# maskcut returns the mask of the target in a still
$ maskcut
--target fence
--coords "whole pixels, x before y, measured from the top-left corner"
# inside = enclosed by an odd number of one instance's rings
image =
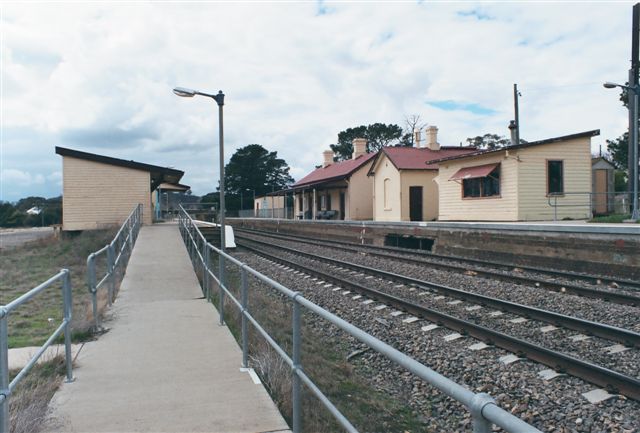
[[[125,269],[127,264],[139,232],[142,221],[142,205],[138,204],[130,214],[118,231],[112,242],[99,250],[90,254],[87,259],[87,286],[92,298],[92,307],[95,329],[98,330],[100,325],[99,321],[98,302],[98,291],[104,284],[108,283],[107,303],[110,306],[114,300],[117,277],[121,270]],[[106,253],[106,265],[104,274],[99,281],[97,280],[96,269],[96,261]]]
[[[492,424],[498,425],[508,432],[540,432],[535,428],[497,406],[489,395],[482,393],[475,393],[445,377],[351,324],[306,299],[299,293],[291,290],[214,247],[208,243],[187,212],[182,209],[179,218],[179,227],[195,269],[203,273],[203,293],[207,299],[211,299],[213,281],[219,287],[219,305],[220,323],[224,325],[224,311],[226,295],[241,313],[242,366],[248,369],[248,324],[251,323],[257,331],[286,363],[291,368],[292,380],[292,400],[293,404],[292,427],[294,433],[300,433],[302,423],[301,390],[302,382],[311,391],[347,432],[358,431],[334,405],[305,373],[301,360],[301,309],[304,308],[336,326],[371,348],[438,389],[443,393],[463,404],[472,415],[474,433],[488,433],[492,431]],[[291,356],[269,335],[251,314],[248,308],[248,278],[250,274],[284,296],[292,303],[293,311],[292,333],[293,341]],[[237,267],[241,274],[240,300],[236,299],[227,286],[224,269],[226,261]],[[211,253],[217,254],[219,265],[218,277],[215,275],[210,266]]]
[[[583,211],[584,218],[591,218],[596,214],[607,214],[612,213],[625,214],[630,213],[632,194],[623,192],[597,193],[593,192],[566,192],[558,194],[550,194],[548,197],[548,205],[553,207],[554,221],[558,221],[558,208],[571,208]],[[601,212],[602,208],[605,212]]]
[[[70,277],[68,269],[62,269],[58,274],[4,306],[0,307],[0,433],[8,433],[10,429],[9,404],[10,395],[15,387],[31,369],[46,350],[60,335],[64,333],[66,368],[67,383],[73,381],[70,326],[72,315],[72,301]],[[8,355],[8,317],[11,312],[43,291],[59,281],[62,283],[63,303],[63,319],[61,323],[23,369],[17,375],[9,384]]]

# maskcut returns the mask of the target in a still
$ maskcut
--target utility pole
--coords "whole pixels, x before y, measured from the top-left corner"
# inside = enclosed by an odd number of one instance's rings
[[[517,88],[517,84],[514,83],[513,87],[514,95],[514,101],[515,123],[515,143],[513,143],[517,145],[520,144],[520,132],[519,113],[518,100],[519,96],[521,96]]]
[[[629,117],[628,161],[628,171],[629,175],[628,190],[631,195],[631,203],[637,203],[638,198],[632,195],[638,194],[637,187],[633,187],[638,184],[638,160],[637,155],[639,154],[638,143],[638,117],[637,108],[635,101],[637,97],[636,93],[638,88],[638,79],[640,67],[639,45],[640,39],[640,3],[633,5],[632,22],[632,40],[631,67],[629,71],[629,88],[636,89],[636,92],[627,92],[628,97]],[[632,218],[638,218],[638,215],[632,215]]]

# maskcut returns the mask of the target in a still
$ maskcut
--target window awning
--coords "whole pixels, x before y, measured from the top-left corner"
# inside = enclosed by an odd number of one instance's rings
[[[451,181],[469,179],[485,177],[489,175],[500,163],[495,163],[493,164],[489,164],[478,166],[461,168],[448,180]]]

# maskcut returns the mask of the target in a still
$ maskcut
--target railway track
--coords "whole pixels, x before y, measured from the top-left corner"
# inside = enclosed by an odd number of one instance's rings
[[[593,298],[624,305],[640,306],[640,296],[624,293],[590,288],[567,282],[558,282],[532,276],[514,275],[514,269],[566,278],[582,279],[584,281],[613,281],[594,276],[576,274],[568,272],[547,270],[529,267],[513,266],[471,259],[428,254],[415,251],[407,252],[385,247],[365,246],[343,242],[326,242],[308,239],[304,237],[275,235],[275,234],[252,230],[242,229],[236,229],[236,237],[242,238],[244,233],[254,234],[265,237],[287,241],[294,241],[314,245],[318,245],[355,253],[360,253],[364,250],[367,254],[372,256],[429,266],[438,269],[468,274],[472,271],[476,276],[538,287],[558,292]],[[632,290],[640,290],[640,283],[624,280],[617,280]],[[452,263],[430,260],[433,258],[459,261],[475,265],[473,267]],[[486,266],[501,267],[505,271],[511,271],[510,275],[496,270],[487,269]]]
[[[358,292],[367,297],[392,306],[398,309],[428,320],[508,351],[548,366],[555,370],[572,375],[633,399],[640,400],[640,380],[592,363],[555,351],[540,346],[485,327],[423,306],[338,276],[334,273],[326,272],[313,267],[300,264],[248,244],[246,240],[241,240],[239,245],[273,261],[296,269],[336,285]],[[640,345],[639,335],[630,331],[557,314],[537,309],[525,310],[529,307],[512,303],[501,304],[501,300],[471,294],[474,302],[499,308],[511,308],[513,312],[535,318],[544,317],[551,323],[556,323],[566,327],[575,326],[584,331],[585,327],[605,338],[621,341],[636,347]],[[344,267],[411,285],[447,293],[452,296],[462,297],[469,293],[459,290],[409,278],[403,276],[330,259],[331,265]],[[313,255],[288,248],[290,254],[313,256]],[[277,248],[272,245],[263,242],[262,246]]]

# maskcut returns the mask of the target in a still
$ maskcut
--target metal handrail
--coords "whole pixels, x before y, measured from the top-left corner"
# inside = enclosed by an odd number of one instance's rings
[[[558,218],[558,208],[584,208],[587,213],[586,217],[591,219],[594,215],[594,211],[596,206],[596,199],[600,197],[605,196],[607,208],[609,208],[612,204],[615,205],[615,197],[622,197],[624,198],[629,197],[629,204],[632,204],[632,193],[628,192],[564,192],[560,193],[551,193],[547,195],[547,204],[553,208],[555,222]],[[584,201],[575,202],[575,197],[579,197],[584,196]],[[566,201],[570,201],[567,203],[563,203]]]
[[[98,304],[97,297],[98,291],[104,284],[108,282],[108,291],[107,302],[110,307],[114,300],[117,275],[117,271],[120,267],[126,267],[141,226],[142,220],[142,204],[138,204],[132,211],[124,222],[111,242],[100,249],[88,255],[87,260],[87,271],[86,278],[88,290],[92,298],[92,308],[95,330],[99,329],[100,325],[100,320],[98,312]],[[107,255],[107,266],[104,274],[98,282],[96,272],[96,259],[106,253]]]
[[[6,433],[10,432],[9,400],[12,392],[16,386],[29,372],[50,345],[64,332],[64,336],[67,382],[73,381],[71,345],[70,325],[72,317],[72,298],[70,274],[67,269],[62,269],[60,272],[43,283],[5,305],[0,307],[0,433]],[[61,323],[24,367],[20,371],[9,384],[8,345],[8,318],[11,312],[43,291],[58,281],[62,282],[63,304],[63,319]]]
[[[234,305],[240,310],[242,318],[241,342],[243,355],[242,366],[248,369],[248,348],[247,327],[249,321],[292,370],[293,433],[301,432],[301,383],[305,384],[334,417],[339,424],[348,432],[358,431],[313,382],[306,374],[301,363],[300,308],[303,307],[335,325],[366,345],[422,379],[450,397],[463,404],[472,414],[474,433],[488,433],[492,431],[492,424],[497,425],[509,432],[540,432],[539,430],[497,406],[492,397],[484,393],[476,393],[436,372],[428,367],[310,301],[297,292],[291,290],[215,247],[206,240],[187,212],[181,207],[179,218],[180,231],[195,268],[203,272],[203,293],[207,299],[211,299],[212,280],[218,285],[220,296],[219,312],[221,324],[224,324],[224,295],[227,295]],[[286,353],[249,312],[247,299],[248,293],[247,287],[248,273],[287,297],[293,304],[293,346],[291,357]],[[225,260],[238,267],[241,273],[241,300],[236,299],[226,286],[223,272],[220,279],[211,271],[209,259],[211,252],[218,255],[219,261]]]

